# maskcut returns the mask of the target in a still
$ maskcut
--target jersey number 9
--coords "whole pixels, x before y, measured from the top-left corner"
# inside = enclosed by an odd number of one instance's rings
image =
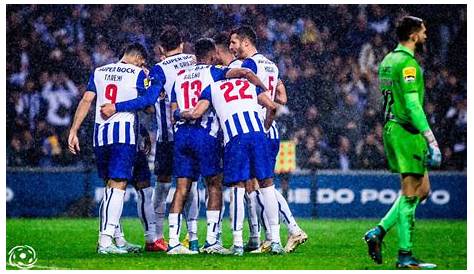
[[[106,86],[105,91],[105,98],[111,101],[111,104],[115,104],[117,95],[117,91],[118,89],[117,85],[113,84],[110,84]]]

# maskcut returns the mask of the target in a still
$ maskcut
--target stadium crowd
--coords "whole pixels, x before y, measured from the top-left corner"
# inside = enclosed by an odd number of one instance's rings
[[[402,11],[399,6],[381,5],[195,5],[191,6],[178,5],[7,5],[7,86],[6,90],[7,136],[7,166],[37,166],[44,167],[89,165],[93,157],[92,146],[82,143],[80,158],[74,157],[67,151],[67,134],[76,106],[85,89],[89,75],[94,68],[119,59],[122,44],[132,41],[138,41],[147,47],[152,56],[147,64],[152,65],[160,59],[157,37],[162,27],[167,24],[175,24],[181,28],[187,40],[185,52],[192,53],[192,42],[203,36],[211,36],[239,24],[249,24],[257,30],[259,51],[277,64],[288,93],[288,104],[279,109],[277,120],[283,140],[294,140],[297,146],[297,162],[300,169],[386,169],[382,140],[383,117],[382,101],[377,82],[377,66],[385,54],[396,46],[393,23],[401,14],[410,13],[426,19],[428,42],[422,53],[417,56],[424,70],[426,90],[425,111],[443,154],[442,170],[464,170],[466,166],[467,144],[466,7],[454,5],[406,5]],[[81,139],[91,141],[94,113],[92,111],[82,126]]]

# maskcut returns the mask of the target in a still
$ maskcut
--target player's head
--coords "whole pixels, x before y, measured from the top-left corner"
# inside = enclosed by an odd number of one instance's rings
[[[233,29],[230,34],[229,48],[236,58],[243,59],[249,57],[252,51],[255,51],[256,47],[257,39],[256,33],[250,26],[244,25]]]
[[[195,54],[198,63],[213,64],[215,64],[214,63],[216,59],[216,46],[214,40],[210,38],[202,38],[198,40],[197,40],[194,46]]]
[[[427,37],[426,32],[426,28],[424,23],[422,19],[417,17],[411,16],[405,16],[401,18],[396,27],[396,32],[399,42],[411,42],[417,45],[421,45],[425,43]]]
[[[162,52],[166,53],[170,51],[177,50],[181,52],[183,51],[184,45],[182,36],[178,29],[174,26],[165,26],[162,31],[159,37],[160,45]]]
[[[128,63],[141,67],[145,65],[147,57],[147,51],[145,47],[141,44],[137,42],[135,42],[127,45],[124,50],[123,59]]]
[[[214,40],[216,45],[216,56],[218,64],[226,65],[226,66],[235,58],[229,48],[229,34],[226,32],[221,32],[214,36]]]

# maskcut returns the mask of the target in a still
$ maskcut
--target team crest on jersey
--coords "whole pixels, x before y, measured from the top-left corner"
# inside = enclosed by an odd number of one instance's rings
[[[150,85],[150,79],[146,78],[144,80],[144,87],[147,89]]]
[[[416,80],[416,68],[414,67],[407,67],[403,69],[402,74],[405,82],[412,82]]]

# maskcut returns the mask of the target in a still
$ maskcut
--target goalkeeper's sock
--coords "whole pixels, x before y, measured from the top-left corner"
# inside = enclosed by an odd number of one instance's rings
[[[171,182],[157,182],[155,186],[155,190],[153,198],[153,204],[155,212],[156,223],[156,227],[155,232],[158,239],[163,239],[163,228],[166,210],[166,200],[171,186]]]
[[[197,223],[199,212],[199,195],[197,187],[197,182],[192,182],[185,205],[184,210],[184,214],[186,218],[187,228],[190,242],[198,239],[197,232],[198,228]]]
[[[237,187],[233,187],[233,194],[231,206],[232,218],[233,243],[235,247],[243,247],[243,239],[242,237],[243,223],[245,215],[244,202],[244,198],[245,188]]]
[[[115,244],[118,246],[124,246],[126,243],[127,242],[124,236],[124,234],[120,222],[119,225],[115,228],[114,238]]]
[[[399,208],[399,216],[397,226],[399,237],[399,250],[410,251],[412,250],[413,242],[413,236],[415,217],[415,211],[417,206],[419,202],[419,198],[415,196],[410,197],[403,195],[400,197]]]
[[[278,203],[279,211],[281,218],[286,225],[290,234],[295,234],[301,231],[300,227],[299,227],[294,218],[288,204],[286,200],[280,192],[276,189],[275,188],[275,193]]]
[[[388,232],[397,222],[398,220],[399,210],[399,206],[401,198],[401,196],[399,196],[395,201],[390,209],[378,224],[380,226],[383,228],[384,232]]]
[[[179,243],[179,239],[181,224],[182,215],[178,213],[170,213],[168,217],[169,221],[169,246],[174,247],[178,245]]]
[[[108,239],[102,237],[102,235],[106,235],[110,237],[111,240],[114,235],[116,227],[119,225],[120,218],[122,213],[125,191],[120,189],[106,187],[106,196],[107,200],[103,206],[104,217],[101,235],[101,242],[101,246],[106,247],[110,245]],[[107,244],[109,245],[102,245]]]
[[[156,239],[156,217],[155,212],[153,206],[153,187],[148,187],[146,188],[137,190],[138,201],[137,202],[137,211],[144,230],[144,234],[146,243],[153,243]]]
[[[257,205],[258,203],[256,196],[257,195],[256,191],[252,191],[251,193],[245,193],[244,197],[246,202],[247,211],[249,215],[248,217],[250,233],[250,238],[257,240],[261,239],[260,238],[260,231],[258,219]]]
[[[271,241],[274,243],[280,243],[280,231],[279,218],[278,203],[276,198],[274,185],[260,189],[259,190],[263,197],[263,201],[265,208],[264,212],[267,216],[271,234]]]

